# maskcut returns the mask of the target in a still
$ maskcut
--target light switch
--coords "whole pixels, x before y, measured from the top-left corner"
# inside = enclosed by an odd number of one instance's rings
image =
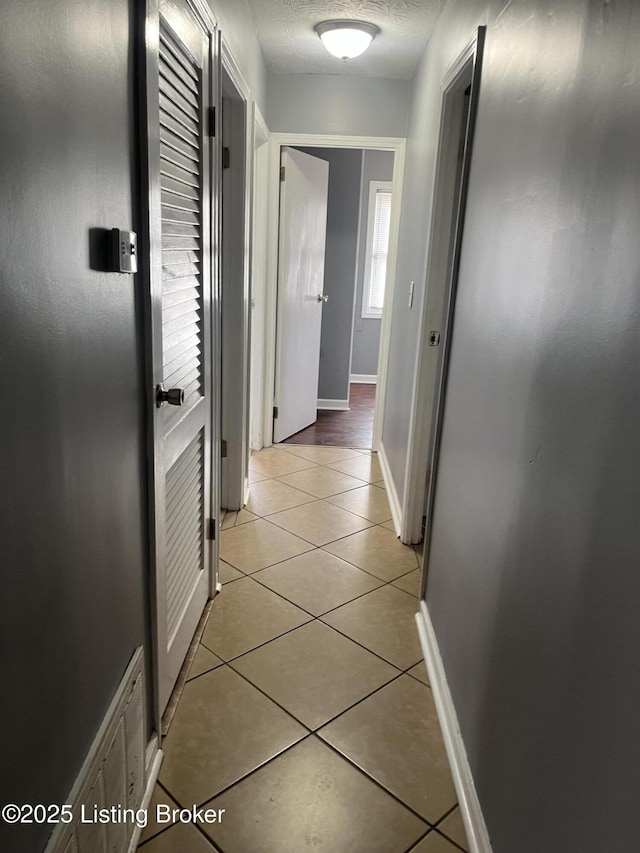
[[[111,250],[110,254],[112,271],[116,272],[132,274],[137,272],[137,236],[135,232],[121,230],[114,227],[111,231]]]

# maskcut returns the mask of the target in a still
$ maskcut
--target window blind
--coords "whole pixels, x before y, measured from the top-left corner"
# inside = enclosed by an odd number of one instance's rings
[[[391,192],[379,189],[376,192],[374,215],[370,278],[368,285],[368,303],[367,307],[368,313],[382,313],[384,298],[389,238],[391,205]]]

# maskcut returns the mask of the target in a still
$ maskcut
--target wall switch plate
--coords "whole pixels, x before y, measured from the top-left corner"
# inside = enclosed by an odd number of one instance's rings
[[[137,236],[135,232],[125,231],[116,228],[112,228],[110,238],[110,253],[111,271],[132,274],[137,272]]]

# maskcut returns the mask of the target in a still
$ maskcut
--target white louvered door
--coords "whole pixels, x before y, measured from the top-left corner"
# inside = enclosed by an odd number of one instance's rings
[[[211,232],[211,158],[208,124],[212,85],[209,77],[211,38],[187,0],[160,0],[158,64],[148,78],[151,271],[151,318],[155,399],[154,414],[154,494],[157,698],[159,715],[164,711],[205,604],[212,591],[213,542],[208,538],[211,513],[211,440],[213,392],[211,362],[212,245]]]

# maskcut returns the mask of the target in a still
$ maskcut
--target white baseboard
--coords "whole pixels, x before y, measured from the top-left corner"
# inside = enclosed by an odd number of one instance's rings
[[[443,663],[426,603],[423,599],[420,603],[420,610],[416,615],[416,622],[438,716],[458,798],[459,806],[466,832],[469,845],[469,853],[492,853],[492,848],[471,772],[455,709],[448,685]]]
[[[350,374],[350,383],[361,384],[377,384],[377,374],[370,375],[366,374]]]
[[[389,503],[396,535],[400,537],[402,526],[402,510],[394,480],[391,473],[390,468],[382,442],[381,442],[377,452]]]
[[[348,411],[350,410],[349,404],[349,400],[333,399],[317,399],[317,410]]]

